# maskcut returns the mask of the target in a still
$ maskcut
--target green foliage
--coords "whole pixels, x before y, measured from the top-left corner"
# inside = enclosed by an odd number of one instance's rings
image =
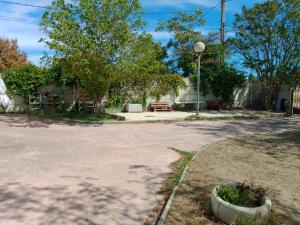
[[[196,60],[196,56],[193,50],[194,44],[199,41],[202,40],[201,36],[201,32],[195,29],[199,27],[204,24],[204,20],[202,16],[202,10],[196,10],[192,15],[185,13],[179,13],[167,21],[160,23],[157,28],[157,31],[166,31],[172,34],[174,38],[170,39],[166,47],[168,49],[172,52],[168,63],[172,73],[180,73],[186,77],[190,76],[194,71],[195,66],[193,65]]]
[[[229,41],[234,51],[242,57],[244,66],[255,72],[263,87],[264,108],[271,109],[280,89],[281,85],[290,77],[297,73],[299,69],[300,57],[300,12],[300,4],[299,0],[272,0],[259,4],[255,4],[253,8],[248,9],[244,6],[241,13],[237,15],[233,26],[236,31],[236,36]]]
[[[234,67],[224,64],[223,66],[213,65],[209,67],[204,67],[201,70],[200,89],[205,96],[211,91],[216,97],[221,97],[228,104],[232,104],[233,100],[233,95],[234,89],[242,85],[245,79],[243,75],[237,71]],[[197,79],[197,74],[193,74],[190,78],[194,88],[196,89]]]
[[[194,152],[190,152],[184,151],[178,149],[172,148],[172,150],[176,151],[179,155],[180,153],[180,159],[174,163],[173,163],[172,167],[175,173],[174,172],[174,176],[170,177],[172,178],[168,180],[163,189],[163,192],[166,192],[170,194],[173,190],[179,183],[185,169],[188,165],[189,163],[192,159],[195,154]]]
[[[42,69],[34,65],[30,64],[29,64],[20,68],[12,69],[9,70],[4,73],[4,79],[7,86],[9,90],[15,94],[21,95],[25,100],[27,100],[29,96],[37,92],[38,88],[43,85],[47,84],[48,82],[52,80],[52,75],[51,73],[47,73],[47,69]]]
[[[95,0],[76,0],[72,1],[56,0],[47,9],[43,16],[40,24],[41,28],[48,38],[42,40],[48,47],[54,51],[54,58],[58,58],[62,59],[63,71],[71,77],[79,79],[84,89],[91,98],[97,99],[101,99],[107,92],[116,75],[116,65],[120,62],[121,57],[132,41],[135,35],[133,31],[139,29],[142,24],[140,17],[141,8],[138,0],[105,0],[101,1]]]
[[[165,95],[168,91],[172,90],[176,93],[178,93],[179,88],[187,86],[180,75],[176,74],[169,74],[168,67],[164,64],[163,59],[165,56],[165,51],[160,44],[154,42],[150,35],[143,33],[140,35],[136,36],[128,51],[124,52],[122,60],[118,66],[118,75],[115,80],[114,85],[111,86],[110,93],[114,92],[121,95],[125,103],[132,101],[135,98],[140,98],[145,106],[146,97],[151,96],[158,98],[163,95]]]
[[[162,62],[166,55],[166,51],[159,44],[154,42],[151,36],[144,33],[138,33],[133,31],[142,27],[142,21],[140,18],[141,8],[138,0],[105,0],[101,1],[93,0],[76,0],[69,2],[62,0],[55,0],[45,13],[41,22],[41,28],[48,35],[49,39],[42,40],[55,52],[54,61],[58,62],[58,77],[62,81],[80,84],[89,97],[96,100],[103,97],[108,94],[110,105],[118,106],[129,101],[134,97],[140,98],[144,101],[150,95],[159,96],[171,89],[178,93],[178,87],[184,85],[182,79],[177,75],[169,75],[168,67]]]
[[[266,190],[260,187],[254,187],[253,184],[249,185],[248,185],[244,183],[242,184],[241,184],[236,187],[232,187],[226,186],[220,187],[217,191],[217,195],[223,199],[225,201],[238,206],[247,207],[257,207],[261,206],[261,201],[262,197],[266,194]]]
[[[243,75],[243,74],[237,72],[237,71],[234,67],[226,65],[222,65],[224,66],[219,67],[213,78],[210,83],[212,92],[216,97],[220,96],[226,103],[231,104],[233,103],[233,95],[234,89],[241,86],[245,79]]]
[[[201,71],[200,90],[204,96],[211,92],[218,97],[222,97],[225,102],[230,103],[232,102],[234,88],[235,88],[243,82],[244,78],[231,66],[226,65],[221,67],[219,65],[219,58],[222,51],[221,46],[215,42],[217,37],[213,32],[206,38],[201,38],[201,32],[197,31],[196,27],[202,26],[204,22],[201,11],[196,11],[194,15],[190,15],[183,13],[176,15],[168,21],[159,23],[157,30],[165,30],[172,33],[173,37],[166,46],[172,52],[171,59],[169,62],[171,71],[175,71],[187,77],[189,76],[194,87],[196,90],[197,76],[196,72],[197,70],[197,55],[193,52],[193,47],[195,43],[201,40],[206,43],[206,49],[201,57]]]
[[[222,198],[225,201],[235,205],[239,205],[240,201],[240,195],[239,190],[234,187],[223,187],[217,190],[219,191],[217,192],[218,196]]]
[[[84,121],[85,122],[93,122],[111,120],[115,120],[112,115],[104,113],[98,114],[85,114],[72,111],[68,112],[64,110],[62,111],[29,111],[25,113],[29,116],[35,116],[53,119],[61,119],[66,120],[70,122]]]

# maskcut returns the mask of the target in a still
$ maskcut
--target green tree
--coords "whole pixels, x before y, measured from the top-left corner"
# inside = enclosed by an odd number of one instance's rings
[[[217,97],[221,96],[226,103],[231,103],[234,88],[238,87],[244,79],[242,75],[238,73],[234,67],[225,63],[223,66],[220,66],[220,54],[222,51],[221,45],[217,43],[218,34],[214,33],[210,33],[206,38],[202,37],[199,27],[204,24],[201,11],[197,11],[192,15],[184,13],[179,13],[169,20],[165,22],[161,22],[156,30],[164,30],[173,34],[173,36],[166,46],[171,52],[170,69],[179,73],[186,77],[189,77],[195,89],[196,89],[197,75],[197,56],[194,52],[193,47],[196,42],[201,41],[206,44],[206,50],[202,53],[201,60],[201,73],[200,90],[204,96],[211,92]]]
[[[153,41],[152,36],[144,33],[142,33],[136,37],[128,51],[123,55],[123,59],[120,64],[118,82],[124,91],[125,89],[130,102],[131,98],[140,98],[145,106],[146,99],[150,96],[154,96],[158,99],[163,95],[167,94],[168,91],[172,90],[178,93],[178,88],[186,86],[181,76],[177,74],[170,74],[167,66],[163,61],[166,54],[165,50],[160,44]]]
[[[210,92],[217,97],[221,97],[229,106],[233,103],[233,96],[234,90],[242,85],[245,80],[245,78],[243,74],[239,72],[232,66],[225,63],[221,66],[217,65],[212,65],[208,68],[203,68],[201,71],[201,76],[200,89],[203,95],[207,95]],[[195,72],[190,78],[190,79],[195,90],[196,90],[197,76]]]
[[[233,50],[242,57],[244,66],[254,71],[260,82],[263,88],[264,105],[265,109],[271,109],[276,99],[281,86],[286,80],[292,76],[299,70],[300,54],[300,42],[299,38],[300,30],[300,4],[299,0],[273,0],[259,4],[255,4],[253,8],[248,9],[243,7],[241,14],[236,15],[234,26],[236,33],[235,37],[230,40]]]
[[[227,104],[231,105],[233,102],[233,97],[234,89],[241,86],[243,83],[245,79],[243,74],[238,72],[234,67],[226,64],[222,65],[222,66],[218,67],[216,71],[210,84],[211,85],[211,89],[213,94],[218,97],[220,96]]]
[[[40,25],[44,33],[49,37],[43,40],[48,47],[54,51],[54,58],[62,58],[64,62],[64,67],[66,72],[80,80],[88,95],[92,98],[100,102],[107,92],[116,75],[116,65],[119,63],[124,51],[135,35],[133,31],[141,28],[142,24],[140,17],[140,12],[141,8],[138,0],[75,0],[71,1],[59,0],[54,0],[51,6],[48,7],[41,20]]]
[[[166,47],[171,53],[169,63],[171,71],[172,72],[181,74],[185,77],[187,77],[194,73],[194,65],[193,65],[196,60],[196,56],[193,51],[193,47],[196,42],[203,40],[201,37],[201,32],[197,28],[201,27],[205,22],[202,16],[202,10],[196,10],[194,14],[180,13],[177,14],[169,20],[160,22],[157,28],[157,31],[166,31],[172,34],[173,37],[170,39]]]
[[[4,38],[0,37],[0,73],[12,68],[16,68],[21,67],[27,64],[28,64],[27,55],[23,52],[21,52],[18,46],[17,40]]]

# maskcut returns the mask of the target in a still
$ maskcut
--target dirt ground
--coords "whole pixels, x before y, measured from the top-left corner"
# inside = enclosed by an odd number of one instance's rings
[[[209,199],[212,188],[220,182],[225,181],[237,181],[242,182],[246,180],[267,188],[272,202],[272,220],[270,224],[279,224],[300,225],[300,131],[295,132],[271,133],[263,135],[251,135],[223,140],[208,146],[191,161],[188,172],[183,182],[179,187],[177,194],[167,218],[166,225],[209,225],[222,224],[213,218],[209,205]]]

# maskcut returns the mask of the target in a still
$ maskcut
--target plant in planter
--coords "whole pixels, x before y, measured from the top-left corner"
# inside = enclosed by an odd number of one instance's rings
[[[211,198],[212,209],[216,217],[222,221],[228,224],[257,225],[266,224],[271,211],[271,202],[267,195],[266,189],[259,187],[253,185],[253,184],[238,183],[232,182],[234,183],[227,183],[216,186],[213,190]]]

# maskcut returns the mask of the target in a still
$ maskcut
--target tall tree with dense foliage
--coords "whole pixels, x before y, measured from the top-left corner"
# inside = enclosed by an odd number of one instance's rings
[[[190,78],[196,90],[197,74],[197,56],[192,48],[196,42],[201,41],[206,44],[206,50],[202,53],[201,60],[201,75],[200,90],[204,96],[212,92],[216,97],[221,97],[228,103],[232,102],[234,88],[238,87],[243,82],[244,78],[234,67],[226,63],[221,67],[219,63],[220,55],[222,51],[221,45],[217,43],[218,34],[212,33],[204,37],[202,36],[199,28],[204,24],[201,11],[196,11],[192,15],[184,13],[179,13],[167,21],[159,23],[157,30],[162,30],[170,32],[172,36],[166,47],[171,53],[169,64],[170,66],[170,70],[181,74],[186,77],[190,77]]]
[[[166,92],[167,87],[174,89],[182,84],[182,79],[177,75],[168,75],[168,68],[164,65],[163,60],[166,54],[157,42],[156,44],[149,35],[135,31],[141,29],[143,23],[140,17],[141,8],[138,0],[75,0],[71,2],[63,0],[55,0],[45,13],[41,22],[41,28],[49,37],[43,40],[54,52],[54,61],[59,62],[61,69],[62,75],[70,80],[70,77],[78,78],[80,84],[88,95],[95,100],[100,100],[108,94],[111,97],[116,94],[124,96],[134,95],[144,100],[150,95],[160,95]],[[122,102],[121,98],[115,98],[115,101]]]
[[[196,42],[203,40],[200,33],[199,29],[205,22],[202,16],[202,10],[196,10],[194,14],[180,13],[176,14],[170,20],[160,22],[157,28],[157,31],[166,31],[172,34],[172,38],[168,42],[166,47],[171,53],[169,61],[170,68],[172,72],[180,73],[184,76],[187,77],[194,73],[194,67],[193,65],[196,59],[196,55],[193,51],[193,47]]]
[[[233,49],[237,53],[242,57],[244,66],[254,71],[260,82],[263,87],[264,107],[270,110],[275,101],[282,84],[299,71],[300,53],[300,41],[299,37],[300,31],[300,4],[299,0],[273,0],[259,4],[255,4],[253,8],[248,9],[243,7],[241,14],[236,15],[234,26],[236,33],[235,37],[231,41]]]
[[[132,40],[135,34],[133,31],[139,29],[142,24],[140,17],[140,13],[141,7],[138,0],[75,0],[71,1],[59,0],[54,0],[51,6],[48,7],[41,21],[40,25],[42,29],[48,36],[44,41],[48,47],[54,51],[54,57],[59,58],[64,58],[70,74],[79,78],[87,94],[92,98],[99,101],[103,98],[116,74],[116,65],[119,63],[124,50]]]
[[[23,66],[28,63],[27,56],[24,52],[20,51],[19,47],[18,46],[17,40],[12,39],[2,38],[0,36],[0,73],[3,72],[8,69],[15,68]]]

